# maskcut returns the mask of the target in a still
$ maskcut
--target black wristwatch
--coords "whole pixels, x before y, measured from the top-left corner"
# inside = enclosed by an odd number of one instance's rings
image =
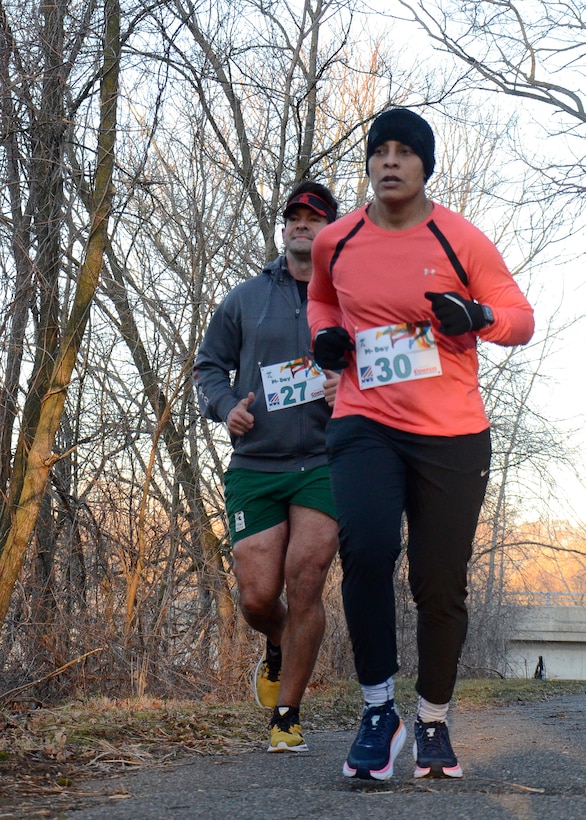
[[[484,318],[485,322],[485,327],[492,325],[494,322],[494,315],[492,310],[489,306],[485,305],[481,305]]]

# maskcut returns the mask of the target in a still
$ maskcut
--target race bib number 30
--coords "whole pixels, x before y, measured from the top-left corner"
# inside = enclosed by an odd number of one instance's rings
[[[430,323],[413,324],[408,323],[378,327],[356,333],[356,356],[359,386],[362,390],[384,385],[439,376],[442,372],[440,359]]]
[[[279,410],[317,400],[323,397],[323,382],[325,377],[321,369],[308,356],[290,361],[266,366],[260,368],[267,409],[271,411]]]

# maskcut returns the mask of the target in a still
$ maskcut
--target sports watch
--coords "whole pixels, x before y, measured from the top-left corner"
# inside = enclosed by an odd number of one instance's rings
[[[494,315],[492,310],[489,306],[485,305],[481,305],[482,311],[484,317],[485,323],[484,327],[494,324]]]

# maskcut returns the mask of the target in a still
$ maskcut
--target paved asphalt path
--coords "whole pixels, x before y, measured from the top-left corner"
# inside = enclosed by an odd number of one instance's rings
[[[522,820],[586,820],[586,692],[582,695],[561,696],[541,702],[486,709],[455,709],[450,721],[453,746],[465,772],[461,780],[413,780],[412,719],[406,720],[408,739],[397,760],[393,778],[385,782],[356,781],[342,777],[342,764],[355,732],[314,732],[306,736],[310,751],[296,754],[269,754],[259,749],[245,754],[202,757],[83,784],[93,795],[79,802],[76,807],[52,816],[72,820],[187,820],[191,818],[252,820],[308,818],[355,820],[384,818],[418,820],[435,817],[439,820],[511,818]]]

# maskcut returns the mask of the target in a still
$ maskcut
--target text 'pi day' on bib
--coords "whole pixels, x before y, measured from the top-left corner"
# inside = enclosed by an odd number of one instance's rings
[[[356,333],[356,357],[359,386],[363,390],[384,385],[439,376],[442,372],[439,354],[430,323],[408,323],[377,327]]]

